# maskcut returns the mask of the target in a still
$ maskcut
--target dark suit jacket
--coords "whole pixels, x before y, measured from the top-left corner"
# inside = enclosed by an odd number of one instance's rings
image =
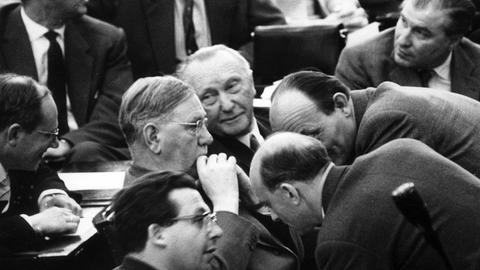
[[[126,147],[122,134],[118,125],[117,116],[122,94],[132,82],[130,64],[126,56],[126,44],[123,31],[110,25],[87,16],[84,16],[67,23],[65,31],[65,59],[67,74],[68,95],[71,102],[72,112],[80,128],[64,135],[65,138],[74,144],[84,141],[92,141],[116,147]],[[14,4],[0,7],[0,71],[7,71],[29,76],[38,79],[32,50],[25,27],[21,19],[19,5]]]
[[[263,269],[294,270],[299,269],[300,264],[300,260],[297,254],[303,255],[303,247],[301,240],[297,234],[291,233],[292,240],[297,250],[297,253],[288,248],[270,233],[268,229],[246,209],[241,206],[238,215],[223,211],[217,212],[218,223],[224,232],[217,244],[217,249],[215,253],[215,259],[211,261],[212,269],[265,270]],[[132,165],[126,174],[126,180],[130,184],[134,184],[134,180],[152,171]]]
[[[136,78],[161,74],[169,74],[175,71],[177,62],[175,50],[174,17],[174,0],[89,0],[89,13],[123,28],[127,36],[129,52],[129,56],[132,62],[134,77]],[[250,41],[255,26],[260,25],[285,24],[285,20],[281,12],[272,4],[271,0],[204,0],[211,34],[212,44],[223,44],[236,49]]]
[[[475,175],[480,176],[480,103],[474,100],[458,94],[424,88],[408,87],[402,87],[389,81],[380,85],[377,89],[371,88],[364,90],[351,91],[357,125],[357,135],[355,145],[356,156],[367,153],[396,138],[413,138],[423,142],[444,156],[460,165]]]
[[[373,39],[370,39],[361,44],[350,47],[346,47],[341,54],[336,69],[335,76],[352,89],[361,89],[369,87],[376,87],[381,83],[385,81],[391,81],[406,86],[421,86],[421,82],[418,73],[415,69],[407,68],[396,65],[392,57],[394,34],[394,29],[392,28],[382,32]],[[451,87],[452,91],[475,99],[480,100],[480,46],[465,38],[463,38],[453,51],[453,55],[451,65]]]
[[[319,231],[316,253],[318,268],[327,270],[332,269],[446,269],[440,257],[424,239],[422,231],[407,221],[396,208],[391,196],[393,189],[406,182],[413,182],[426,203],[435,228],[446,252],[456,269],[480,269],[480,235],[478,231],[480,224],[480,212],[478,206],[480,195],[480,181],[461,167],[438,154],[430,148],[418,141],[410,139],[399,139],[386,144],[374,151],[359,158],[350,166],[333,168],[328,175],[322,193],[322,202],[325,212],[325,216]]]
[[[67,190],[62,180],[58,177],[57,173],[46,167],[41,166],[36,172],[18,171],[9,171],[8,173],[11,183],[11,197],[9,209],[6,213],[0,215],[0,255],[14,251],[34,247],[39,238],[30,226],[19,214],[24,214],[31,215],[38,212],[38,205],[37,201],[41,192],[48,189],[58,189]]]
[[[238,165],[248,174],[250,169],[250,164],[253,157],[254,153],[251,149],[236,139],[231,137],[220,136],[212,133],[213,140],[212,144],[208,146],[208,155],[212,154],[225,153],[229,156],[235,156]],[[271,129],[268,120],[256,116],[257,123],[262,136],[267,137],[271,133]]]

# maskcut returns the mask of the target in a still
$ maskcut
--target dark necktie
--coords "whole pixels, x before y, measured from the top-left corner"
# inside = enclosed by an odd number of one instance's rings
[[[260,146],[260,145],[257,139],[254,134],[251,134],[250,139],[250,149],[254,152],[256,152]]]
[[[429,87],[429,82],[431,78],[432,78],[434,74],[432,73],[435,71],[428,69],[424,69],[426,70],[420,70],[418,73],[420,78],[421,86],[424,87]]]
[[[49,40],[50,44],[47,54],[48,54],[48,74],[47,85],[51,92],[57,107],[58,113],[59,134],[67,133],[69,131],[68,124],[67,116],[66,95],[66,91],[65,87],[66,83],[66,78],[64,61],[62,52],[60,46],[55,38],[59,35],[55,31],[51,30],[44,35]]]
[[[195,29],[193,19],[193,8],[194,0],[185,0],[185,5],[183,15],[183,22],[185,37],[185,47],[187,55],[189,55],[193,53],[198,50],[198,47],[195,38]]]

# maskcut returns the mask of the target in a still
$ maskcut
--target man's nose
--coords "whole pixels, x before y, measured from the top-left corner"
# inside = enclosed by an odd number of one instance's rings
[[[229,111],[233,110],[234,104],[233,100],[232,99],[232,95],[224,93],[221,93],[220,96],[220,102],[221,110],[224,111]]]
[[[57,148],[59,144],[58,138],[56,135],[50,144],[50,147],[53,148]]]
[[[198,143],[201,145],[209,145],[213,142],[213,138],[209,131],[208,130],[206,125],[204,125],[201,129],[199,134]]]
[[[211,227],[210,232],[209,234],[210,238],[214,239],[218,239],[219,238],[223,235],[223,231],[220,227],[216,222],[214,222]]]

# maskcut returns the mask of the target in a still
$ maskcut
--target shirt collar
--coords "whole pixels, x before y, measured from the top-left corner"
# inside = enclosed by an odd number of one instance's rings
[[[264,139],[259,130],[258,125],[255,118],[253,118],[250,128],[250,132],[241,136],[238,136],[236,139],[248,147],[250,147],[250,138],[251,134],[255,135],[256,139],[261,145],[264,141]]]
[[[45,33],[46,33],[50,30],[45,27],[32,20],[25,12],[24,8],[22,6],[21,11],[21,17],[26,28],[30,41],[31,42],[38,40],[38,39],[43,37]],[[65,25],[62,25],[62,27],[53,30],[59,34],[59,36],[62,40],[64,39]]]
[[[5,179],[7,177],[7,173],[5,169],[0,162],[0,181],[4,181],[2,180]]]
[[[449,80],[450,78],[450,65],[452,57],[452,52],[450,52],[450,53],[445,61],[440,65],[433,69],[438,76],[444,79]]]

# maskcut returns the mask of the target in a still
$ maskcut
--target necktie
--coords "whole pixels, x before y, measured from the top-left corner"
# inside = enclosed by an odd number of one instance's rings
[[[195,38],[195,29],[193,19],[193,8],[194,0],[185,0],[185,5],[183,15],[183,24],[185,36],[185,46],[187,55],[189,55],[193,53],[198,50],[198,47]]]
[[[257,139],[254,134],[251,134],[250,139],[250,149],[254,152],[256,152],[260,146],[260,145]]]
[[[11,191],[10,193],[10,182],[8,176],[5,176],[7,177],[0,181],[0,212],[2,213],[6,212],[8,208],[6,207],[9,203]]]
[[[420,70],[418,73],[420,78],[421,86],[424,87],[429,87],[429,82],[431,78],[432,78],[434,74],[432,73],[435,71],[428,69],[424,69],[426,70]]]
[[[65,68],[63,56],[60,46],[56,39],[58,35],[55,31],[51,30],[44,35],[49,40],[50,44],[47,54],[48,56],[48,74],[47,85],[51,92],[57,107],[58,113],[59,133],[62,134],[69,132],[67,116],[66,95],[66,88],[65,90],[66,79]]]

